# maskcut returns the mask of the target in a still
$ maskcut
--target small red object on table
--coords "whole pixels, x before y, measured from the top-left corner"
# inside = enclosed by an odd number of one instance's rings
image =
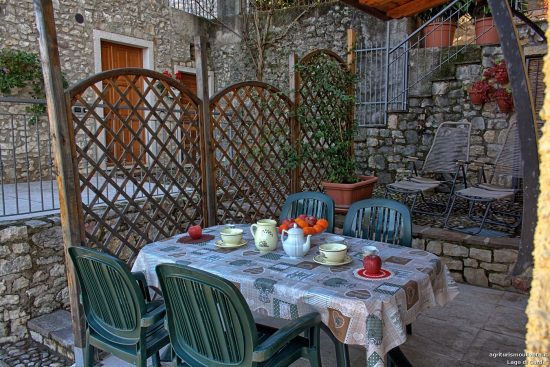
[[[187,235],[180,237],[177,241],[178,243],[191,244],[195,244],[207,242],[212,240],[216,237],[214,235],[206,234],[199,238],[197,239],[192,239],[191,237]]]
[[[371,280],[377,280],[386,279],[392,276],[393,274],[391,271],[381,268],[379,273],[377,274],[368,274],[365,268],[361,268],[354,271],[354,274],[359,278]]]

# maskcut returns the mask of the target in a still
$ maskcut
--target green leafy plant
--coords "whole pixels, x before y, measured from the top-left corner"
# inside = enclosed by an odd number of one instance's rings
[[[486,0],[473,0],[468,10],[469,14],[476,18],[488,17],[492,17],[491,9]],[[508,0],[510,7],[515,8],[521,12],[527,11],[527,0]]]
[[[4,95],[12,95],[16,89],[30,89],[29,93],[32,98],[41,99],[45,98],[43,75],[40,60],[37,54],[19,50],[7,49],[2,49],[0,52],[0,93]],[[45,113],[47,107],[43,104],[36,104],[26,108],[31,115],[28,123],[33,124],[37,122],[39,117]],[[63,79],[64,87],[69,84]]]
[[[465,12],[472,0],[463,0],[458,2],[441,14],[438,18],[439,21],[449,21],[454,19],[456,21],[458,13]],[[427,22],[436,16],[448,6],[448,4],[444,4],[426,10],[418,15],[418,16],[423,22]]]
[[[307,88],[308,94],[302,96],[303,99],[296,111],[297,118],[306,136],[302,136],[298,150],[295,154],[290,154],[287,161],[290,166],[306,165],[310,162],[314,162],[326,168],[326,181],[337,183],[354,183],[358,181],[356,170],[356,163],[353,153],[353,139],[355,131],[355,126],[352,121],[352,112],[356,100],[353,93],[356,77],[337,61],[321,53],[308,63],[296,65],[296,70],[300,75],[302,82]]]

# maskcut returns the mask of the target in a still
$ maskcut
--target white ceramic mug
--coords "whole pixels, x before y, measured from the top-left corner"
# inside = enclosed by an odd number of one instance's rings
[[[345,258],[347,251],[347,246],[343,244],[337,243],[328,243],[319,246],[319,251],[322,256],[329,262],[338,263],[342,262]]]
[[[222,240],[225,245],[228,245],[235,246],[240,244],[242,240],[243,235],[243,231],[242,229],[232,228],[225,228],[220,231],[220,232]]]
[[[362,249],[362,253],[363,257],[369,256],[370,255],[374,255],[379,256],[379,252],[380,253],[377,247],[370,245],[368,246],[364,246]]]
[[[335,235],[327,238],[327,243],[334,243],[345,244],[345,237]]]

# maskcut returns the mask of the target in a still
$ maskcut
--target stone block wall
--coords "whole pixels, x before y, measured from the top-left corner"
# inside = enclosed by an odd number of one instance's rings
[[[0,224],[0,343],[11,342],[28,336],[27,324],[28,320],[51,312],[60,308],[67,308],[69,302],[64,260],[63,244],[59,216],[52,216],[38,219],[23,220]]]
[[[518,291],[512,284],[512,278],[509,274],[518,259],[519,238],[494,238],[475,236],[437,228],[414,226],[413,231],[413,247],[427,251],[439,256],[444,264],[448,267],[453,277],[456,281],[484,287],[488,287],[512,291]]]

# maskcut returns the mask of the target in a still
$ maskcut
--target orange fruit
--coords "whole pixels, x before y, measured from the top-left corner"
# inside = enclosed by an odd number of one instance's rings
[[[322,233],[326,228],[319,224],[316,224],[312,227],[315,231],[315,233]]]
[[[312,227],[306,227],[302,230],[304,230],[304,235],[312,235],[316,234],[315,229]]]
[[[282,230],[288,230],[289,228],[290,227],[286,224],[281,224],[278,229],[280,234],[281,232],[282,234]]]
[[[329,223],[326,219],[322,218],[317,220],[316,225],[318,225],[322,226],[326,231],[327,227],[328,229]]]
[[[295,219],[295,223],[301,228],[305,228],[309,226],[307,222],[307,221],[297,218],[299,219]]]

